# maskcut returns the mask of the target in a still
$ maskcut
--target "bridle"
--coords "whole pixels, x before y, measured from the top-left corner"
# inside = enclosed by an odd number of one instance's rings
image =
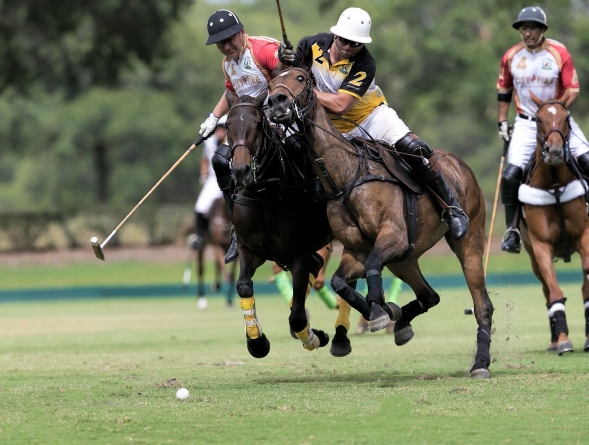
[[[277,89],[281,88],[286,90],[293,99],[291,100],[289,108],[294,114],[298,122],[303,122],[309,112],[315,105],[317,101],[317,97],[314,91],[312,80],[305,70],[297,67],[287,69],[286,71],[294,70],[300,72],[305,79],[305,88],[297,95],[287,86],[281,83],[274,85],[270,91],[270,94],[274,94]],[[306,97],[307,100],[305,104],[301,104],[301,100]]]
[[[570,116],[564,103],[556,100],[551,100],[543,103],[538,109],[536,114],[537,132],[537,138],[541,148],[543,159],[547,156],[549,148],[547,141],[549,135],[555,132],[561,136],[563,144],[564,159],[567,163],[569,154],[570,123]],[[561,129],[555,126],[551,127],[543,136],[540,132],[539,125],[542,121],[539,117],[540,110],[544,107],[550,105],[560,105],[567,113],[566,124],[569,130],[565,136],[564,132]]]
[[[233,159],[234,153],[236,148],[241,146],[246,148],[252,157],[250,164],[251,171],[254,179],[254,183],[256,183],[260,173],[260,171],[264,163],[265,155],[268,152],[267,147],[271,138],[270,131],[270,125],[266,116],[261,108],[250,102],[241,102],[232,106],[228,114],[227,122],[230,123],[230,118],[229,117],[234,110],[241,107],[251,107],[261,116],[263,137],[262,138],[262,142],[259,148],[254,147],[245,139],[240,139],[232,143],[230,150],[231,159]],[[258,162],[258,158],[262,159]]]

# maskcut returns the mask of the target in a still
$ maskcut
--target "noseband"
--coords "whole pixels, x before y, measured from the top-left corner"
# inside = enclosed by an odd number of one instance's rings
[[[565,161],[568,160],[569,149],[568,149],[570,133],[570,115],[567,116],[566,120],[566,124],[569,130],[568,134],[566,136],[560,128],[556,127],[551,127],[544,135],[540,134],[539,126],[538,125],[541,121],[539,117],[539,113],[541,109],[545,106],[550,105],[559,105],[568,113],[568,111],[564,103],[555,100],[551,100],[544,103],[540,106],[536,114],[537,123],[537,138],[540,143],[542,151],[543,157],[548,152],[549,148],[547,141],[550,134],[554,132],[558,133],[561,137],[563,142],[563,149],[564,153]]]
[[[286,71],[294,70],[300,72],[305,79],[305,88],[297,95],[287,86],[280,83],[276,85],[270,90],[270,94],[274,94],[277,89],[281,88],[286,90],[292,99],[289,108],[295,115],[298,121],[303,121],[307,114],[315,105],[317,101],[317,97],[314,91],[311,79],[307,73],[302,69],[294,67],[287,70]],[[307,100],[305,104],[301,104],[301,100],[305,97],[306,94]]]

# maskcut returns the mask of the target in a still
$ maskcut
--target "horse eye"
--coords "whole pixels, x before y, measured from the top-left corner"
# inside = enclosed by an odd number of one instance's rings
[[[299,82],[303,82],[304,81],[304,77],[301,75],[297,77],[297,79]]]

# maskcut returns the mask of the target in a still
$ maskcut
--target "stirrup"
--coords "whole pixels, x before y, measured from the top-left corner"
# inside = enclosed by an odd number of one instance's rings
[[[449,211],[454,210],[455,210],[463,216],[469,222],[469,218],[464,211],[460,206],[447,206],[447,208],[443,209],[441,216],[441,222],[442,222],[449,228],[448,224],[445,219],[446,212],[447,213],[449,213],[450,217],[458,217],[458,215],[454,215]]]
[[[508,226],[502,238],[501,250],[510,252],[511,253],[518,253],[521,251],[523,243],[521,233],[519,229],[514,227]],[[503,246],[506,242],[511,233],[515,233],[519,238],[519,244],[516,252],[513,252],[507,249],[503,249]]]

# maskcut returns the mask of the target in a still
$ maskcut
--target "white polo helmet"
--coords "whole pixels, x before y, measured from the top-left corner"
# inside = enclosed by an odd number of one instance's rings
[[[372,40],[369,35],[371,26],[371,18],[367,12],[359,8],[352,7],[347,9],[342,12],[336,25],[330,28],[331,32],[336,35],[355,42],[364,43],[370,43]]]

